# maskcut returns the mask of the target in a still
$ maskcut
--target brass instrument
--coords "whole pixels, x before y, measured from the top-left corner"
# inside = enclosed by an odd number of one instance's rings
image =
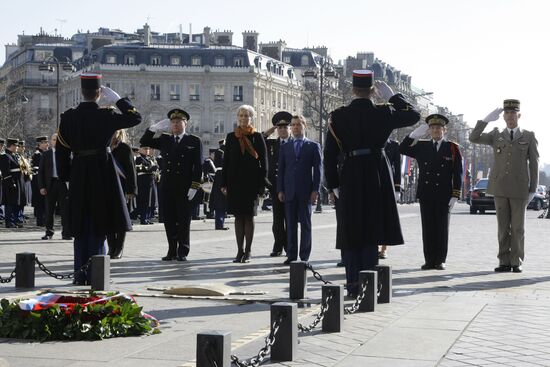
[[[23,155],[19,155],[18,158],[20,168],[21,172],[25,177],[25,180],[31,180],[33,175],[32,168],[30,163]]]

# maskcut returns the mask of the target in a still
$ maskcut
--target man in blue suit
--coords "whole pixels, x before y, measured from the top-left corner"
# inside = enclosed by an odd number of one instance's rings
[[[301,232],[300,241],[300,250],[299,254],[302,261],[308,261],[311,251],[311,220],[312,204],[316,202],[319,194],[321,173],[322,171],[321,152],[319,144],[304,137],[304,133],[306,126],[306,119],[302,116],[293,116],[290,125],[293,138],[289,143],[283,145],[279,154],[277,185],[279,200],[285,203],[288,242],[287,259],[283,264],[287,265],[293,261],[297,260],[298,254],[297,231],[298,223],[300,223]]]

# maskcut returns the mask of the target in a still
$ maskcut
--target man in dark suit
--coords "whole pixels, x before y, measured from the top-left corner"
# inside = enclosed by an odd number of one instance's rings
[[[43,153],[37,176],[37,182],[40,195],[45,198],[45,220],[46,232],[42,239],[47,240],[51,239],[54,234],[54,222],[56,207],[58,204],[61,212],[62,239],[67,240],[73,240],[68,227],[67,214],[67,188],[65,184],[59,180],[55,157],[57,134],[51,135],[51,148]]]
[[[36,220],[36,225],[42,228],[45,224],[45,201],[44,196],[40,194],[40,189],[38,183],[38,172],[43,153],[47,151],[48,147],[48,136],[42,136],[36,138],[37,147],[31,159],[31,163],[33,176],[31,183],[32,192],[31,199],[32,205],[34,209],[34,213]]]
[[[459,198],[462,182],[462,159],[458,144],[448,141],[444,137],[445,127],[449,121],[445,116],[438,114],[431,114],[426,119],[426,124],[419,127],[403,140],[400,146],[401,153],[416,159],[419,167],[419,175],[417,191],[417,197],[420,203],[423,245],[425,264],[420,268],[424,270],[435,269],[444,271],[448,247],[448,230],[451,210]],[[429,129],[431,139],[416,140]]]
[[[199,137],[185,133],[185,128],[190,117],[188,113],[181,109],[174,109],[168,112],[168,118],[153,125],[146,130],[140,141],[141,144],[160,150],[163,160],[160,188],[163,211],[163,219],[169,247],[167,255],[161,259],[167,261],[175,260],[186,261],[190,248],[191,203],[199,188],[202,172],[202,145]],[[155,133],[169,130],[172,134],[165,134],[155,137]]]
[[[5,207],[5,224],[6,228],[22,227],[22,223],[18,223],[18,213],[19,209],[26,201],[24,186],[24,181],[16,152],[18,145],[18,139],[7,138],[5,154],[0,155],[0,170],[2,173],[2,187],[3,203]]]
[[[297,227],[300,222],[300,247],[299,256],[302,261],[308,261],[311,251],[311,207],[316,201],[319,195],[322,166],[320,146],[318,143],[311,141],[304,136],[306,121],[303,116],[293,116],[290,125],[293,138],[291,143],[283,145],[279,154],[277,186],[279,200],[285,203],[288,236],[287,237],[288,244],[286,265],[298,259]]]
[[[84,101],[75,108],[69,109],[62,114],[58,132],[55,156],[59,180],[68,184],[69,193],[68,208],[68,215],[71,234],[74,235],[75,271],[80,270],[93,255],[104,254],[105,235],[131,230],[131,224],[125,198],[113,158],[109,148],[113,134],[118,130],[135,126],[141,122],[141,116],[127,98],[122,98],[110,88],[101,86],[101,75],[84,73],[81,76],[81,90]],[[89,281],[90,272],[77,272],[73,284],[82,285]],[[108,106],[116,105],[122,113],[116,113],[113,108],[99,108],[98,100]]]
[[[272,251],[270,257],[281,256],[283,250],[287,253],[287,230],[285,216],[285,204],[278,199],[277,181],[279,154],[281,148],[284,144],[288,143],[290,139],[289,132],[289,126],[292,116],[289,112],[281,111],[275,114],[272,119],[273,127],[263,133],[266,143],[268,159],[268,179],[270,183],[269,192],[272,200],[273,218],[272,230],[274,237],[274,242]],[[276,129],[278,137],[277,139],[267,139]]]

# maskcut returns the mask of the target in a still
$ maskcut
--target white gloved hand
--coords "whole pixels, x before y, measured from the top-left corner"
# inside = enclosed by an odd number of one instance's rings
[[[156,133],[156,132],[163,131],[169,131],[170,127],[170,119],[164,119],[154,124],[149,127],[149,130]]]
[[[335,188],[332,190],[337,199],[339,199],[339,188]]]
[[[496,108],[496,109],[486,116],[483,120],[483,121],[488,122],[490,122],[498,120],[503,110],[503,108]]]
[[[459,199],[455,197],[451,197],[451,198],[448,205],[449,205],[449,212],[451,212],[455,204],[456,204],[458,200]]]
[[[65,183],[67,190],[69,190],[69,182],[68,181],[66,182]]]
[[[409,134],[409,137],[413,139],[418,139],[425,135],[428,131],[429,127],[428,124],[421,123],[421,125],[419,126]]]
[[[535,195],[535,193],[534,192],[530,192],[528,198],[527,206],[528,204],[529,206],[529,204],[533,199]]]
[[[390,86],[388,85],[383,81],[378,80],[374,82],[374,87],[376,95],[380,98],[387,101],[388,100],[394,95],[394,93]]]
[[[188,192],[188,200],[190,201],[194,200],[193,199],[196,194],[197,190],[192,188],[190,188]]]
[[[394,192],[395,196],[396,202],[399,202],[400,198],[400,192],[398,191],[396,191]]]
[[[113,90],[109,87],[101,86],[100,99],[102,101],[106,104],[109,105],[115,105],[117,101],[121,99],[119,95]]]

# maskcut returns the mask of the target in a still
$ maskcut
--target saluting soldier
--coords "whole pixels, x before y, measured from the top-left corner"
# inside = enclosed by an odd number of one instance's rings
[[[423,248],[425,264],[421,266],[422,271],[431,269],[444,270],[448,249],[448,230],[451,211],[460,196],[462,181],[462,158],[458,144],[446,140],[444,136],[446,126],[449,122],[448,118],[439,114],[431,114],[426,119],[426,125],[422,124],[404,139],[400,146],[401,153],[416,159],[419,167],[419,175],[417,193],[420,205],[422,228]],[[432,139],[417,140],[429,130]]]
[[[534,197],[538,184],[538,164],[539,160],[538,145],[534,132],[522,129],[518,125],[518,121],[521,116],[520,112],[520,101],[516,99],[506,99],[503,103],[503,108],[497,108],[483,120],[479,120],[470,135],[470,142],[493,146],[494,162],[488,184],[487,193],[494,195],[498,227],[499,253],[498,251],[499,266],[495,268],[495,272],[522,272],[522,266],[524,258],[524,234],[525,212],[527,206]],[[495,127],[490,133],[482,133],[490,121],[497,121],[503,111],[506,128],[500,131]]]
[[[141,225],[153,224],[152,217],[152,209],[156,204],[156,178],[155,174],[159,169],[154,157],[150,156],[150,148],[146,146],[141,146],[139,149],[139,154],[135,161],[136,165],[138,193],[137,200],[137,210]]]
[[[48,137],[46,136],[36,137],[37,147],[31,159],[32,173],[33,175],[31,183],[32,191],[32,195],[31,202],[34,209],[34,213],[36,220],[36,225],[40,227],[45,226],[45,197],[40,194],[40,188],[38,184],[38,173],[40,165],[41,160],[44,152],[48,151]]]
[[[94,255],[104,254],[104,244],[107,234],[112,234],[131,229],[131,225],[124,195],[112,155],[109,148],[113,134],[118,130],[135,126],[141,122],[141,117],[128,98],[122,98],[110,88],[101,86],[101,74],[83,73],[81,77],[81,90],[84,101],[75,108],[71,108],[62,114],[58,132],[55,155],[59,180],[68,183],[69,192],[68,209],[69,226],[74,238],[74,267],[77,271]],[[81,285],[89,281],[89,272],[78,272],[73,283]],[[99,108],[98,100],[110,106],[116,103],[121,113],[115,112],[114,108]]]
[[[285,203],[278,199],[277,180],[278,172],[279,152],[282,146],[291,140],[289,133],[289,125],[292,119],[292,114],[286,111],[280,111],[275,114],[272,119],[273,127],[262,133],[265,139],[267,149],[268,167],[268,180],[270,184],[269,188],[270,197],[272,198],[273,218],[272,230],[274,238],[274,243],[270,257],[281,256],[283,251],[287,252],[287,232],[285,208]],[[266,139],[276,130],[277,132],[277,139]]]
[[[18,221],[18,212],[20,208],[26,201],[24,186],[24,182],[18,157],[16,153],[18,145],[18,139],[8,138],[6,144],[5,154],[0,155],[0,170],[2,173],[2,187],[3,203],[5,207],[5,224],[6,228],[20,228],[24,225]]]
[[[161,176],[160,187],[163,212],[163,219],[169,247],[167,255],[161,259],[167,261],[175,260],[186,261],[190,248],[191,203],[199,188],[202,172],[202,144],[199,137],[186,133],[185,128],[190,117],[186,111],[177,108],[168,112],[168,118],[153,125],[146,130],[140,141],[141,144],[160,150],[164,162]],[[165,134],[155,137],[155,132],[170,131],[170,134]]]
[[[398,245],[403,243],[390,169],[384,151],[384,146],[392,131],[396,128],[413,125],[421,117],[411,104],[400,94],[395,95],[388,85],[380,81],[373,83],[373,72],[369,70],[354,70],[353,75],[353,93],[356,98],[348,105],[332,111],[324,154],[324,164],[328,189],[332,190],[331,199],[340,198],[341,216],[338,226],[342,226],[343,242],[343,254],[346,272],[348,294],[355,297],[358,293],[358,271],[372,269],[378,262],[378,244]],[[373,91],[390,104],[375,105],[371,98]],[[340,176],[338,174],[338,157],[341,152],[345,156]]]

